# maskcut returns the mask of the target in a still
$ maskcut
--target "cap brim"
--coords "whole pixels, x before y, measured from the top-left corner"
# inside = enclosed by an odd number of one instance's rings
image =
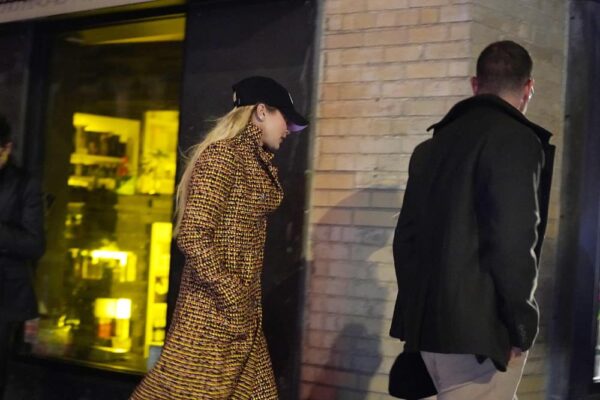
[[[300,115],[295,109],[291,108],[280,111],[284,114],[288,121],[287,127],[290,132],[298,132],[304,129],[309,125],[309,121],[301,115]]]

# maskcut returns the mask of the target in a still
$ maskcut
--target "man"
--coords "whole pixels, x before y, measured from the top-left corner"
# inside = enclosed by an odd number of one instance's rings
[[[33,289],[32,274],[33,274],[31,263],[43,254],[44,248],[42,198],[39,185],[22,170],[11,163],[10,156],[13,146],[10,136],[10,127],[6,119],[0,115],[0,400],[3,395],[6,382],[6,368],[13,339],[21,322],[37,316],[37,304]]]
[[[554,147],[549,144],[550,133],[526,119],[524,115],[533,94],[532,61],[526,49],[511,41],[494,42],[483,50],[477,61],[477,76],[471,80],[474,96],[456,104],[442,120],[433,126],[433,137],[418,146],[411,157],[408,182],[403,205],[395,233],[393,249],[399,290],[390,333],[405,342],[405,352],[419,352],[438,392],[438,400],[473,399],[513,400],[529,350],[538,332],[538,308],[533,295],[536,285],[538,262],[546,221]]]

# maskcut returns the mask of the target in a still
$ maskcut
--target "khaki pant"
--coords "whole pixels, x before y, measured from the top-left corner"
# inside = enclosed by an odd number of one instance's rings
[[[488,358],[481,365],[474,355],[464,354],[448,354],[421,352],[425,364],[438,391],[437,400],[517,400],[516,393],[527,358],[527,352],[512,360],[507,367],[507,372],[500,372]]]

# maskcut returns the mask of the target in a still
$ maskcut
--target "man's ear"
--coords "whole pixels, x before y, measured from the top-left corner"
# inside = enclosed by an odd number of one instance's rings
[[[534,86],[535,82],[533,78],[529,78],[525,86],[526,94],[529,101],[533,97],[534,91]]]
[[[479,90],[479,84],[478,80],[476,76],[472,76],[470,80],[471,86],[473,93],[473,95],[477,95]]]

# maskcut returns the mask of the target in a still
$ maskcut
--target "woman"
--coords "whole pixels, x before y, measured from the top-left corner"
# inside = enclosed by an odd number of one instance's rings
[[[177,193],[177,216],[175,230],[178,245],[186,257],[179,295],[173,318],[160,359],[134,392],[131,399],[277,399],[276,387],[262,326],[261,291],[261,276],[267,217],[279,205],[283,196],[276,169],[270,161],[289,131],[302,130],[309,123],[295,111],[288,91],[274,80],[263,77],[250,77],[234,85],[234,109],[220,119],[215,127],[193,151],[191,159],[182,176]]]

